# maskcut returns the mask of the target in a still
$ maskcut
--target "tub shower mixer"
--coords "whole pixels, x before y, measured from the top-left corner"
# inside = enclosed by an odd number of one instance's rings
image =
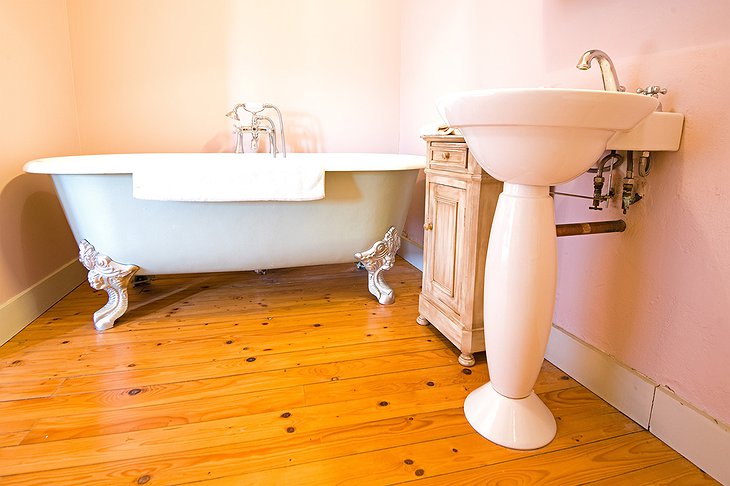
[[[286,157],[286,149],[283,120],[280,110],[276,106],[266,103],[244,102],[235,105],[231,111],[225,115],[236,122],[241,122],[239,115],[239,110],[242,109],[252,115],[250,124],[246,125],[242,123],[234,123],[234,134],[236,137],[235,153],[244,153],[243,145],[244,133],[251,133],[251,138],[250,147],[252,152],[257,152],[259,147],[259,137],[262,133],[268,137],[272,156],[276,157],[277,153],[281,152],[283,157]],[[274,110],[278,119],[278,130],[281,140],[281,150],[278,149],[277,142],[277,127],[272,118],[263,114],[267,110]]]

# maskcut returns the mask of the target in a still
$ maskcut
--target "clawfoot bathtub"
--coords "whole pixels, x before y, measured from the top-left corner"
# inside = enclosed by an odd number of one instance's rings
[[[24,171],[51,175],[69,224],[80,248],[80,259],[89,271],[89,283],[94,289],[107,291],[108,303],[93,316],[96,330],[109,329],[128,307],[127,287],[134,275],[151,275],[256,270],[360,261],[368,271],[368,288],[382,304],[393,303],[393,293],[383,279],[382,272],[391,267],[400,242],[396,229],[403,227],[418,169],[426,165],[422,156],[379,154],[289,154],[286,160],[291,163],[316,164],[324,169],[324,197],[307,200],[238,200],[234,198],[195,200],[167,196],[162,200],[141,199],[133,195],[134,176],[141,168],[161,164],[167,167],[205,167],[211,171],[236,165],[276,163],[266,154],[114,154],[47,158],[28,162]],[[229,176],[222,172],[221,183]]]

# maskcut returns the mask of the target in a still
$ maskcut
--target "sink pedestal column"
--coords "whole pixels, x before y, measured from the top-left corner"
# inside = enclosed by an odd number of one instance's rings
[[[548,444],[556,434],[556,422],[551,412],[535,394],[533,388],[541,368],[551,328],[556,286],[557,258],[553,199],[549,196],[549,187],[505,183],[503,192],[499,197],[493,222],[487,253],[484,296],[484,326],[486,350],[490,381],[469,394],[464,405],[466,418],[476,431],[488,439],[500,445],[517,449],[535,449]]]

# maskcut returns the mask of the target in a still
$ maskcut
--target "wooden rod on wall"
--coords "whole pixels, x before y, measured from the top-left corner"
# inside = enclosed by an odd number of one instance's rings
[[[623,232],[626,228],[626,223],[622,220],[615,220],[611,221],[607,221],[565,224],[556,225],[556,233],[558,237],[605,233],[618,232]]]

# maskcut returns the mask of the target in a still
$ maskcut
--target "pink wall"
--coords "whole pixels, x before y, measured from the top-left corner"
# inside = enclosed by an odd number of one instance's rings
[[[399,12],[389,0],[346,2],[335,0],[288,1],[188,0],[68,0],[74,71],[77,88],[82,153],[145,151],[232,151],[231,122],[224,116],[237,101],[271,102],[281,109],[285,118],[287,142],[291,151],[330,151],[394,152],[398,149],[399,43]]]
[[[533,1],[515,3],[472,0],[445,5],[432,0],[407,0],[402,9],[401,152],[423,153],[423,145],[418,136],[418,127],[438,117],[433,106],[436,97],[455,90],[503,86],[550,86],[601,87],[597,69],[581,72],[573,68],[582,51],[598,47],[613,56],[621,82],[632,89],[654,83],[670,88],[663,101],[666,110],[685,113],[686,123],[680,152],[655,154],[652,172],[646,181],[645,198],[630,209],[626,219],[629,229],[623,234],[559,239],[558,292],[554,323],[670,389],[724,423],[730,423],[730,332],[725,307],[730,298],[730,214],[727,155],[730,151],[730,94],[726,91],[730,72],[730,34],[725,21],[730,15],[730,3],[708,0],[692,2],[657,0],[645,1],[589,2],[574,0]],[[621,210],[590,211],[582,200],[556,199],[556,216],[558,223],[622,218]],[[591,193],[591,176],[583,176],[562,188],[565,192]],[[418,209],[413,209],[411,226],[416,229]]]
[[[74,258],[75,246],[49,179],[24,174],[21,169],[24,162],[42,156],[75,154],[79,151],[65,1],[54,0],[3,0],[0,5],[0,58],[2,65],[0,72],[0,104],[2,111],[0,118],[0,306]]]
[[[33,0],[3,0],[0,4],[0,57],[3,63],[0,84],[3,114],[0,124],[0,306],[73,259],[77,251],[49,178],[22,174],[22,163],[38,157],[83,153],[232,151],[231,123],[224,115],[236,102],[248,100],[272,102],[283,110],[288,145],[291,151],[327,151],[398,152],[400,11],[388,0],[345,2],[337,0],[310,0],[306,2],[238,0]]]

